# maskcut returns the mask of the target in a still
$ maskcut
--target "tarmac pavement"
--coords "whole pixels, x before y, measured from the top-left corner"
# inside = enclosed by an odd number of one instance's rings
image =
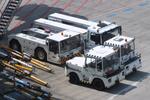
[[[150,86],[149,88],[150,81],[149,77],[150,69],[149,64],[150,66],[149,58],[150,60],[150,45],[149,47],[150,41],[150,12],[149,14],[150,8],[150,0],[23,0],[21,7],[17,10],[16,15],[10,25],[9,29],[9,33],[14,33],[19,32],[23,29],[30,27],[30,24],[36,19],[41,17],[45,17],[49,14],[55,12],[63,12],[75,15],[75,16],[83,18],[87,18],[94,21],[103,20],[107,20],[113,22],[115,22],[123,27],[123,34],[129,36],[136,38],[136,47],[137,51],[141,52],[142,56],[142,66],[139,71],[128,76],[126,80],[123,80],[120,84],[113,87],[104,91],[99,91],[95,90],[88,86],[84,85],[74,85],[69,83],[67,78],[64,74],[64,68],[56,65],[50,64],[53,69],[55,70],[55,74],[48,74],[41,71],[38,71],[40,77],[48,81],[51,86],[50,90],[56,100],[129,100],[133,99],[138,100],[148,100],[150,97]]]

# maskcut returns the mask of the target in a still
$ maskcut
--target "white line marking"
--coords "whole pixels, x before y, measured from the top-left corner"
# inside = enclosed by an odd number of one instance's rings
[[[108,100],[112,100],[119,95],[130,90],[131,89],[135,86],[137,86],[139,82],[135,82],[126,88],[122,90],[116,94],[107,99]]]
[[[150,77],[150,73],[138,81],[131,84],[131,85],[120,91],[116,94],[107,99],[108,100],[112,100],[116,97],[123,93],[128,91],[134,87],[138,85],[138,83],[139,83],[144,79],[147,77],[148,79]]]

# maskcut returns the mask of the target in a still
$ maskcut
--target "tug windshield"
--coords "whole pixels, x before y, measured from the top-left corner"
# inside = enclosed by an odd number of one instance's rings
[[[49,40],[49,51],[56,53],[55,54],[59,53],[59,43],[55,41],[51,40]]]
[[[114,37],[115,36],[119,34],[121,34],[121,27],[119,26],[117,27],[116,28],[105,31],[102,33],[96,33],[93,35],[91,35],[91,40],[95,41],[96,44],[102,44],[109,39]]]
[[[117,70],[119,66],[118,67],[119,61],[119,56],[116,54],[113,55],[106,58],[103,58],[103,67],[104,73],[109,74],[110,74]]]
[[[60,53],[64,53],[70,51],[79,47],[80,47],[80,43],[81,39],[80,40],[80,35],[78,35],[67,39],[60,42],[60,46],[61,50],[60,48]]]
[[[122,56],[126,55],[133,51],[134,51],[135,47],[134,45],[134,41],[121,47],[121,52]]]
[[[117,27],[113,29],[107,31],[102,34],[102,38],[103,42],[104,42],[109,39],[114,37],[115,36],[119,34],[121,34],[121,27]]]

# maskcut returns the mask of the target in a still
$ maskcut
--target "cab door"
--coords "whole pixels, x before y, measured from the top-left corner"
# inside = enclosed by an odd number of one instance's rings
[[[85,66],[82,71],[83,75],[83,80],[86,81],[90,81],[94,76],[95,74],[96,76],[96,63],[94,62],[90,62],[92,63],[86,64],[86,68]]]
[[[59,56],[59,42],[53,40],[49,40],[49,42],[48,47],[49,45],[48,50],[49,48],[48,53],[48,61],[55,63],[57,63],[58,64],[60,59],[59,58],[58,54]]]

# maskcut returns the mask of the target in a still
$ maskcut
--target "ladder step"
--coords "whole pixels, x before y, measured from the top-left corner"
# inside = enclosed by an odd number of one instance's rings
[[[10,5],[11,4],[16,4],[16,5],[20,2],[15,1],[11,1]]]
[[[0,26],[0,29],[2,29],[6,28],[6,26]]]
[[[15,10],[13,9],[8,9],[3,12],[3,13],[8,12],[13,12]]]
[[[11,18],[8,16],[2,16],[2,17],[8,19],[6,18]]]
[[[10,8],[5,9],[5,11],[11,11],[16,10],[12,7],[13,8],[8,7]]]
[[[13,1],[10,2],[13,3],[18,4],[20,0],[17,1],[17,0]]]
[[[9,20],[11,17],[6,16],[2,16],[2,20],[3,19]]]
[[[9,6],[8,9],[16,10],[15,9],[17,8],[15,7]]]
[[[18,5],[18,3],[16,2],[12,2],[8,5]]]
[[[0,32],[3,32],[5,30],[0,30]]]
[[[0,22],[2,21],[7,22],[10,20],[6,19],[1,19]]]
[[[0,27],[0,30],[3,30],[7,27]]]
[[[7,25],[2,25],[4,26],[0,26],[0,28],[2,28],[6,26]]]
[[[10,20],[4,19],[2,18],[0,21],[8,21]]]
[[[8,24],[6,23],[0,23],[1,26],[6,26]]]
[[[17,5],[11,4],[10,4],[10,7],[15,7],[16,9]]]
[[[0,30],[4,30],[6,27],[7,26],[3,27],[0,27]]]
[[[0,29],[1,32],[5,30],[6,28],[2,29]]]
[[[7,25],[5,24],[0,24],[0,27],[5,27]]]
[[[6,27],[6,25],[2,25],[1,27],[0,25],[0,28],[2,28]]]
[[[10,16],[13,14],[9,13],[4,13],[4,16],[12,17]]]
[[[7,27],[5,26],[2,27],[1,25],[0,29],[3,29]]]
[[[9,7],[6,9],[15,10],[15,8],[13,7]]]
[[[2,33],[2,34],[6,32],[9,25],[12,19],[17,7],[21,4],[22,0],[9,0],[9,1],[6,7],[5,8],[5,9],[2,14],[0,18],[0,33]]]
[[[0,24],[0,27],[5,27],[7,25],[5,24]]]
[[[7,13],[11,14],[13,12],[4,12],[4,14]]]
[[[8,21],[1,20],[0,22],[7,23]]]
[[[1,19],[0,22],[4,22],[4,23],[8,21],[8,20]]]
[[[2,33],[3,35],[4,31],[0,31],[0,33]]]
[[[7,10],[3,13],[12,13],[14,11],[12,10]]]
[[[0,30],[3,30],[7,27],[3,28],[0,28]]]

